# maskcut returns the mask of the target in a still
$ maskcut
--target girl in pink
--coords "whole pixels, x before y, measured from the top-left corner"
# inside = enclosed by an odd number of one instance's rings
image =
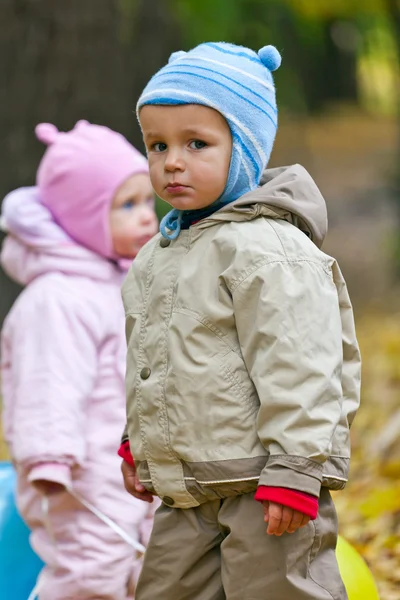
[[[157,226],[146,159],[119,134],[107,128],[80,121],[71,132],[61,133],[51,124],[37,125],[36,134],[48,147],[40,164],[35,187],[18,189],[7,196],[3,202],[2,226],[8,233],[1,254],[1,264],[10,277],[25,287],[6,319],[2,333],[1,355],[5,437],[18,474],[17,501],[20,512],[32,531],[31,544],[45,564],[38,583],[39,600],[124,600],[133,595],[134,563],[135,552],[128,540],[144,542],[152,519],[147,504],[131,497],[123,487],[119,459],[115,452],[125,421],[124,364],[125,360],[124,316],[120,295],[120,286],[131,260],[156,231]],[[111,518],[116,527],[110,528],[107,518]]]

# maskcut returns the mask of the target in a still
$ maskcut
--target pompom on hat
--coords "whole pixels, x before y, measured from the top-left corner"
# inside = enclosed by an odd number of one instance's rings
[[[272,72],[279,68],[282,56],[274,46],[265,46],[257,52],[245,47],[221,42],[219,43],[204,43],[187,52],[182,51],[174,52],[170,57],[168,64],[158,71],[150,80],[139,99],[137,106],[137,113],[140,118],[140,109],[146,105],[168,105],[199,104],[215,109],[223,115],[230,127],[233,143],[231,161],[226,187],[220,198],[215,203],[217,208],[235,200],[258,186],[263,171],[269,160],[275,138],[277,127],[277,111],[275,89]],[[174,240],[179,234],[182,211],[172,210],[162,221],[160,229],[164,236]]]
[[[36,137],[48,146],[37,171],[37,182],[41,203],[48,208],[54,219],[73,240],[106,258],[117,259],[114,253],[109,223],[109,213],[112,200],[118,188],[132,175],[149,172],[146,158],[139,152],[120,134],[106,127],[92,124],[81,119],[70,132],[61,132],[51,123],[40,123],[35,130]]]

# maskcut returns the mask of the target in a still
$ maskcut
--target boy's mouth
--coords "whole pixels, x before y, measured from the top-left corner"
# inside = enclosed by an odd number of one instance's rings
[[[184,185],[178,182],[170,182],[172,183],[168,183],[166,187],[166,191],[170,194],[179,194],[185,192],[185,190],[187,190],[189,186]]]

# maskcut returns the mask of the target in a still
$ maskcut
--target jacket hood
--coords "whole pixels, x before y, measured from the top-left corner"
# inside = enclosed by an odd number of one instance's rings
[[[3,203],[1,218],[1,228],[8,234],[4,241],[1,249],[0,260],[1,266],[10,278],[22,285],[26,285],[36,278],[47,273],[55,272],[78,276],[84,276],[96,280],[120,283],[128,267],[122,260],[120,265],[106,259],[76,243],[56,224],[47,208],[41,204],[37,188],[29,187],[16,190],[7,195]]]
[[[259,187],[217,211],[198,224],[199,228],[206,227],[216,221],[234,221],[251,220],[260,216],[285,220],[296,226],[302,231],[320,248],[327,233],[327,212],[325,200],[311,176],[301,165],[297,164],[290,166],[268,169],[264,171]]]

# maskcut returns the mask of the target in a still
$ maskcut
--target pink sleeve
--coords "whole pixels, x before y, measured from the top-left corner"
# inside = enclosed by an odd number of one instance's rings
[[[57,483],[68,488],[71,484],[71,471],[68,465],[60,463],[38,463],[30,468],[28,476],[28,481],[32,483],[39,480],[44,480]]]
[[[85,456],[85,433],[87,404],[97,375],[97,341],[87,324],[86,307],[77,293],[65,285],[61,279],[54,278],[46,282],[35,281],[18,300],[17,310],[13,310],[7,324],[2,345],[6,350],[2,368],[4,399],[4,414],[7,425],[7,440],[12,458],[26,468],[30,469],[40,463],[60,463],[69,466],[82,463]]]

